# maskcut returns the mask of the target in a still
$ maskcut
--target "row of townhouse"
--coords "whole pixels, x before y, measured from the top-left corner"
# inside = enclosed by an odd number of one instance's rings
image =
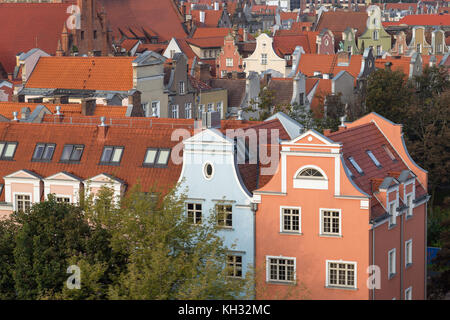
[[[106,184],[113,188],[117,197],[123,196],[138,180],[146,192],[153,186],[164,193],[178,182],[186,195],[186,216],[192,224],[202,224],[214,213],[222,235],[230,250],[228,262],[233,269],[229,276],[240,278],[252,271],[257,278],[254,296],[258,299],[292,298],[333,299],[425,299],[425,270],[427,183],[427,173],[410,158],[403,141],[401,126],[373,113],[351,123],[343,123],[339,131],[321,134],[313,130],[304,132],[300,125],[280,112],[263,122],[219,120],[217,114],[208,112],[201,126],[188,119],[139,118],[141,121],[117,123],[106,121],[90,124],[69,124],[56,121],[36,124],[16,120],[0,122],[0,211],[4,217],[15,210],[23,210],[53,194],[61,201],[76,203],[81,188],[95,194],[100,186]]]

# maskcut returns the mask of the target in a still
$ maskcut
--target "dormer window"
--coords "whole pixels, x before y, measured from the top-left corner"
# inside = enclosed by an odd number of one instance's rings
[[[144,161],[143,166],[154,167],[165,167],[167,166],[170,154],[170,149],[169,149],[148,148],[146,154]]]
[[[64,146],[63,152],[61,157],[60,162],[75,162],[80,161],[81,158],[83,153],[84,147],[83,145],[76,145],[70,144]]]
[[[32,159],[34,161],[49,161],[52,159],[56,144],[52,144],[38,143],[35,148]]]
[[[358,164],[353,157],[349,157],[348,159],[350,162],[360,175],[363,175],[364,173],[364,172]]]
[[[377,159],[372,152],[373,151],[367,150],[369,151],[366,151],[368,155],[377,167],[380,168],[382,167],[380,163]]]
[[[307,169],[303,169],[297,176],[298,179],[324,179],[324,176],[318,170],[311,168],[305,168]]]
[[[16,142],[0,142],[0,160],[12,160],[14,156],[16,148],[18,143]]]
[[[101,157],[100,163],[110,165],[119,164],[121,160],[124,148],[125,147],[111,146],[105,146]]]

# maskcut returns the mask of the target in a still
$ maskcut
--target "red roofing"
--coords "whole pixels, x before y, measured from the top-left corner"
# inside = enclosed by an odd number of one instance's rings
[[[55,54],[64,24],[69,16],[67,12],[68,4],[38,3],[10,3],[12,4],[0,3],[0,20],[2,23],[0,30],[0,62],[8,73],[12,73],[16,64],[16,55],[22,52],[26,52],[34,48],[39,48],[50,54]]]
[[[450,26],[450,14],[422,14],[420,15],[408,15],[399,20],[397,24],[404,24],[412,26]]]
[[[217,27],[223,11],[222,9],[218,10],[191,10],[192,17],[195,22],[196,22],[198,26],[207,27]],[[205,17],[203,23],[200,22],[200,13],[201,11],[205,13]]]
[[[312,33],[305,33],[297,35],[278,35],[276,34],[273,38],[273,47],[276,53],[281,57],[288,54],[292,54],[296,46],[302,46],[306,54],[307,53],[314,53],[317,51],[316,46],[315,37],[319,33],[316,32]]]
[[[399,71],[403,72],[408,77],[410,73],[410,69],[411,57],[405,56],[399,56],[397,57],[387,57],[383,59],[381,58],[375,60],[375,66],[380,69],[385,69],[386,67],[386,63],[391,63],[391,70],[395,71]]]
[[[315,29],[317,31],[321,31],[326,28],[332,31],[336,38],[342,37],[342,32],[349,27],[352,28],[357,29],[357,36],[361,35],[366,29],[366,23],[368,18],[368,14],[364,11],[362,12],[344,11],[338,10],[336,11],[322,12],[322,13]]]
[[[125,30],[129,27],[133,27],[139,29],[143,27],[148,30],[152,30],[159,35],[161,41],[165,41],[169,40],[173,37],[182,38],[187,35],[182,25],[182,17],[178,9],[172,0],[135,0],[131,1],[127,0],[99,0],[99,7],[103,6],[107,14],[107,18],[114,35],[120,37],[118,29]]]
[[[136,58],[132,57],[41,57],[24,87],[31,88],[51,88],[101,90],[114,91],[127,91],[133,88],[133,76],[132,61]]]
[[[201,38],[220,37],[224,37],[230,33],[232,33],[232,28],[223,28],[203,27],[197,27],[192,37],[193,38]],[[245,31],[241,28],[238,30],[239,40],[242,41],[244,32]],[[248,33],[247,35],[247,39],[249,40],[253,40],[255,39],[252,35]]]
[[[338,62],[338,55],[314,54],[302,54],[300,58],[299,65],[299,71],[308,76],[314,76],[314,72],[319,72],[323,74],[332,74],[335,76],[341,71],[346,71],[352,75],[356,79],[359,74],[360,73],[363,59],[362,55],[351,55],[348,65],[340,64]]]

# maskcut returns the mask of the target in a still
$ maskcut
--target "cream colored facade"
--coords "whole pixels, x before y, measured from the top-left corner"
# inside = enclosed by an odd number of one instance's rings
[[[214,110],[210,111],[221,111],[221,119],[225,119],[228,111],[228,107],[227,90],[225,89],[212,89],[210,90],[202,91],[199,95],[199,101],[198,106],[204,111],[208,111],[208,106]]]
[[[286,62],[284,58],[280,58],[275,52],[272,45],[273,43],[273,38],[264,33],[263,33],[256,38],[256,48],[252,55],[244,59],[244,69],[247,74],[251,71],[257,72],[258,74],[269,70],[273,70],[280,73],[282,77],[286,77],[287,73]]]

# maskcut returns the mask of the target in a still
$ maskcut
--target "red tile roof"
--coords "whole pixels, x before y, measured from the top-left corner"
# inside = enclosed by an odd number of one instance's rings
[[[343,157],[348,168],[354,176],[353,180],[365,193],[372,194],[372,184],[371,179],[383,179],[388,176],[390,172],[400,172],[409,169],[394,149],[390,145],[388,141],[373,122],[344,130],[331,133],[327,137],[336,142],[341,142],[343,145]],[[363,175],[359,174],[347,158],[353,157],[363,171]],[[383,167],[379,168],[374,164],[366,152],[367,150],[371,151]],[[383,145],[387,146],[395,157],[396,161],[391,160],[389,156],[384,149]]]
[[[356,79],[359,74],[360,73],[363,59],[362,55],[351,55],[349,65],[341,65],[337,63],[338,55],[314,54],[302,54],[300,58],[299,65],[299,71],[308,76],[314,76],[314,72],[320,72],[323,74],[332,74],[335,76],[341,71],[346,71],[352,75]]]
[[[422,14],[420,15],[408,15],[399,20],[398,23],[399,25],[404,24],[412,26],[450,26],[450,14]]]
[[[362,12],[344,11],[339,10],[335,11],[323,12],[322,13],[315,29],[315,31],[321,31],[325,28],[331,30],[336,38],[342,38],[342,33],[348,27],[352,28],[357,29],[357,36],[360,36],[366,29],[366,23],[368,18],[368,14],[364,11]]]
[[[317,49],[315,40],[318,33],[313,31],[313,33],[309,32],[310,33],[305,33],[297,35],[278,35],[276,34],[273,38],[273,47],[275,51],[280,57],[284,57],[284,55],[288,54],[292,54],[296,46],[302,46],[306,54],[307,53],[316,53]]]
[[[411,57],[404,56],[400,56],[398,57],[387,57],[383,59],[381,58],[375,60],[375,66],[380,69],[385,69],[388,62],[392,63],[391,68],[391,70],[395,71],[399,71],[403,72],[406,76],[409,76],[410,72],[410,67]]]
[[[132,61],[136,58],[132,57],[41,57],[25,86],[28,88],[51,88],[101,90],[114,91],[126,91],[133,88],[133,78]]]
[[[98,0],[98,7],[104,6],[113,34],[116,38],[120,38],[119,28],[126,31],[128,27],[140,29],[143,27],[154,32],[159,35],[161,41],[168,41],[173,37],[182,38],[186,36],[182,23],[183,19],[178,9],[172,0],[135,0],[131,1],[127,0]]]
[[[62,171],[67,172],[85,180],[102,173],[106,173],[122,180],[130,187],[138,182],[142,185],[144,191],[148,191],[152,186],[156,186],[158,191],[164,192],[169,187],[175,185],[180,175],[181,165],[174,164],[170,159],[167,168],[148,168],[142,166],[146,151],[148,147],[166,148],[173,148],[179,141],[171,141],[172,128],[134,128],[115,126],[108,127],[106,135],[103,139],[99,127],[82,125],[13,123],[0,123],[0,134],[4,141],[19,141],[14,157],[14,161],[1,161],[0,172],[0,183],[4,183],[3,177],[19,170],[26,169],[43,177],[47,177]],[[123,146],[124,150],[120,165],[116,166],[100,165],[99,162],[104,145]],[[64,144],[78,144],[85,145],[83,154],[79,163],[59,163]],[[35,147],[38,142],[56,143],[56,148],[51,162],[39,162],[31,161]],[[4,192],[0,197],[0,201],[4,201]]]
[[[37,47],[50,54],[55,54],[64,24],[69,16],[67,12],[68,4],[38,3],[10,3],[12,4],[0,3],[0,20],[2,23],[0,30],[0,62],[8,73],[12,73],[16,64],[16,56],[18,53],[25,52]]]
[[[197,27],[192,37],[193,39],[200,38],[221,37],[225,37],[230,33],[232,33],[232,28],[223,28],[201,27]],[[243,39],[244,30],[241,27],[238,31],[239,39],[239,41],[242,41]],[[253,40],[255,39],[252,35],[248,33],[247,35],[247,39],[249,40]]]
[[[221,9],[219,10],[191,10],[192,17],[195,22],[197,26],[206,27],[212,27],[214,28],[218,26],[218,23],[222,14],[223,10]],[[205,12],[205,16],[204,23],[200,23],[200,11],[201,11]]]

